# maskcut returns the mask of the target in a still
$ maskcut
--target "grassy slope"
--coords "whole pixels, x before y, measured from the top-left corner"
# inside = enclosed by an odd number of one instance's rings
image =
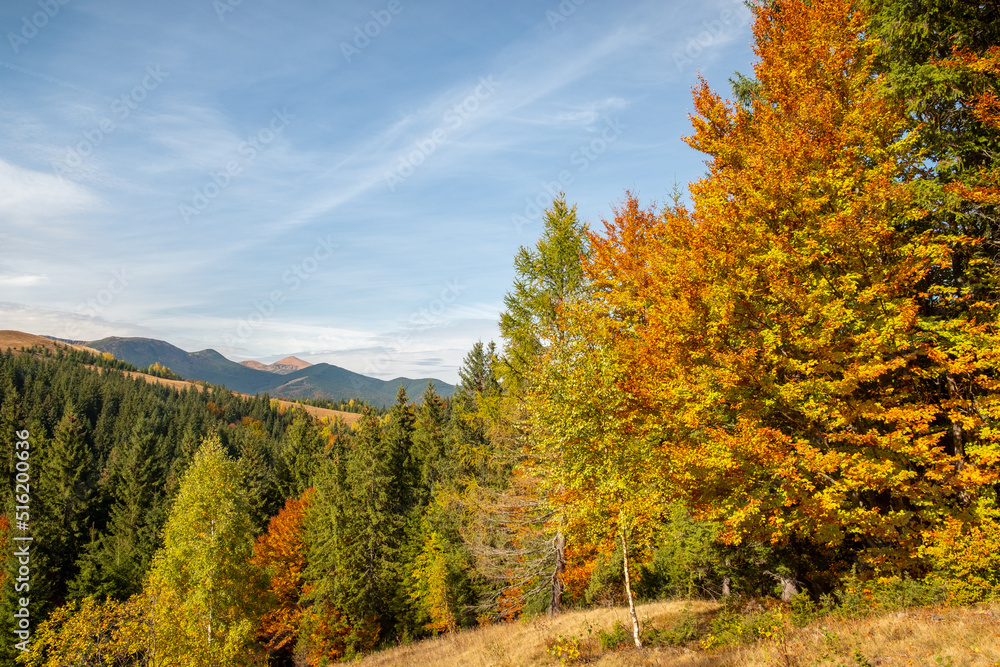
[[[789,628],[784,640],[764,639],[756,643],[704,651],[695,641],[680,647],[654,648],[638,651],[631,648],[603,651],[595,639],[598,629],[610,629],[617,620],[628,626],[627,610],[622,608],[573,611],[551,619],[544,618],[466,631],[370,655],[358,664],[368,667],[463,665],[478,667],[513,667],[561,664],[547,650],[557,638],[575,636],[581,639],[580,659],[564,663],[612,666],[653,665],[720,666],[891,665],[1000,665],[1000,604],[963,608],[919,608],[863,619],[823,618],[803,628]],[[712,614],[720,605],[702,601],[675,601],[640,605],[639,616],[658,626],[669,625],[680,619],[685,607],[700,617]]]

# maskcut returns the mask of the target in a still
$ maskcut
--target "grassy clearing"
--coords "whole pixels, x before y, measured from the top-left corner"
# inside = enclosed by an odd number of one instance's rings
[[[626,608],[596,609],[569,612],[552,619],[542,618],[460,632],[370,655],[358,663],[367,667],[458,665],[477,667],[508,667],[585,664],[612,667],[660,665],[711,666],[834,666],[927,665],[935,666],[1000,665],[1000,603],[986,604],[970,607],[923,607],[856,619],[824,615],[804,625],[786,608],[765,609],[752,603],[736,613],[720,604],[703,601],[673,601],[641,605],[639,609],[649,646],[640,652],[633,647]]]

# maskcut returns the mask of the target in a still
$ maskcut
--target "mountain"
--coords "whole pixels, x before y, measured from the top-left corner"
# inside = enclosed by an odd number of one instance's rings
[[[395,400],[398,389],[401,383],[411,399],[418,399],[426,388],[429,378],[418,379],[398,378],[386,381],[355,373],[337,366],[321,363],[281,377],[280,383],[268,390],[269,394],[279,397],[291,399],[298,398],[322,398],[341,399],[359,396],[373,405],[391,405]],[[438,380],[433,380],[436,391],[443,396],[449,396],[455,390],[453,386]]]
[[[402,383],[411,399],[419,399],[429,380],[433,381],[437,392],[443,396],[449,396],[455,390],[453,385],[429,378],[414,379],[398,378],[387,381],[369,377],[326,363],[312,365],[294,357],[288,357],[270,365],[251,366],[234,362],[212,349],[189,353],[166,342],[147,338],[127,338],[111,337],[88,343],[89,347],[110,354],[141,369],[158,362],[187,380],[201,380],[247,394],[267,393],[276,398],[316,398],[341,399],[360,398],[375,406],[390,405],[394,402],[398,388]],[[277,366],[300,366],[295,370],[281,373],[264,370]]]
[[[238,362],[242,365],[254,369],[284,375],[292,373],[311,366],[309,363],[294,356],[290,356],[270,364],[265,364],[261,362],[253,360],[249,360]]]

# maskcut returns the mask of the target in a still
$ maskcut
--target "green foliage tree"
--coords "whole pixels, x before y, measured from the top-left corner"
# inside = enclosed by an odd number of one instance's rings
[[[84,428],[76,414],[70,410],[61,420],[50,443],[44,448],[35,452],[37,464],[37,484],[33,499],[36,509],[32,529],[39,542],[39,550],[45,554],[50,571],[45,575],[59,582],[52,593],[60,599],[65,597],[67,583],[75,574],[76,555],[89,537],[91,503],[93,499],[96,479],[95,466],[90,446],[85,441]]]
[[[580,296],[586,285],[581,260],[587,254],[586,231],[588,226],[577,221],[576,206],[568,207],[561,194],[545,212],[543,233],[535,248],[521,247],[515,256],[515,280],[512,289],[504,298],[505,311],[501,315],[499,326],[501,334],[505,342],[503,360],[505,371],[503,375],[509,391],[522,394],[530,374],[545,346],[559,337],[559,329],[555,326],[560,306],[567,301]]]
[[[240,665],[251,663],[254,632],[266,605],[265,586],[261,572],[249,562],[253,554],[254,532],[246,493],[241,484],[243,477],[236,462],[229,458],[218,438],[207,438],[196,454],[191,466],[185,473],[164,530],[164,548],[155,555],[147,593],[154,603],[154,627],[158,658],[175,664],[197,666],[212,664]]]

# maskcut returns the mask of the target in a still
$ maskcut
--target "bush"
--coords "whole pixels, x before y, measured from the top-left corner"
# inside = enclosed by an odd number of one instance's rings
[[[619,648],[628,644],[631,640],[631,631],[620,621],[616,621],[613,627],[609,630],[599,629],[597,635],[602,650],[611,650]]]
[[[876,577],[865,580],[860,579],[853,571],[842,580],[842,588],[835,593],[838,603],[835,613],[842,616],[857,617],[914,607],[945,603],[949,587],[942,578],[933,576],[922,579],[912,579],[908,574]]]
[[[641,638],[644,644],[655,646],[679,646],[700,639],[708,630],[707,624],[699,621],[690,611],[685,610],[680,619],[670,627],[658,628],[649,624],[644,627]]]
[[[721,593],[722,570],[724,559],[718,539],[719,524],[694,519],[683,505],[675,505],[671,509],[666,522],[658,536],[660,545],[654,550],[650,561],[640,566],[636,594],[643,599],[661,599],[671,597],[718,597]]]
[[[940,577],[946,580],[948,589],[947,600],[950,604],[962,605],[976,603],[996,596],[1000,590],[1000,524],[997,509],[980,506],[979,511],[981,518],[979,523],[971,524],[952,518],[946,520],[942,529],[928,534],[928,542],[922,551],[931,561],[939,573]]]

